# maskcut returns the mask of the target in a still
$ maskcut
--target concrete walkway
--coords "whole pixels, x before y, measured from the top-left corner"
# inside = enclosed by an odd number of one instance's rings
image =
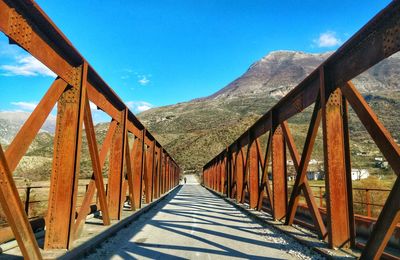
[[[313,259],[319,257],[282,234],[257,224],[223,200],[217,197],[198,184],[195,184],[195,180],[188,178],[188,182],[151,210],[143,215],[129,226],[122,230],[102,244],[88,259],[180,259],[224,259],[233,258],[256,259]]]

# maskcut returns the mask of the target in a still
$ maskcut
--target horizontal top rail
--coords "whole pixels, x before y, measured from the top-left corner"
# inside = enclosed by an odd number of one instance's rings
[[[214,163],[222,159],[227,151],[234,152],[247,145],[250,139],[253,140],[275,127],[286,120],[302,111],[316,101],[319,91],[321,70],[323,71],[325,80],[326,98],[337,88],[379,62],[400,50],[400,39],[396,34],[400,29],[400,0],[394,0],[365,25],[324,62],[301,82],[259,119],[228,147],[222,151],[205,165],[204,170]]]

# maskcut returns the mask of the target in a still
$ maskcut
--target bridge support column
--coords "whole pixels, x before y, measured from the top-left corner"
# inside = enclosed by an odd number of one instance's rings
[[[225,154],[222,160],[222,164],[221,179],[221,194],[226,195],[226,190],[227,174],[227,163],[226,156]]]
[[[118,220],[121,218],[121,214],[123,205],[123,198],[125,194],[123,194],[123,183],[125,178],[123,174],[124,170],[125,153],[126,137],[126,122],[127,114],[124,110],[121,113],[121,120],[117,127],[113,137],[110,153],[109,162],[108,191],[107,195],[109,210],[110,219],[114,220]]]
[[[134,163],[133,169],[134,167],[133,176],[134,198],[132,206],[133,206],[134,210],[141,208],[142,188],[142,182],[144,166],[144,146],[145,130],[142,130],[142,135],[140,138],[136,137],[134,141],[134,158],[133,165]]]
[[[259,164],[257,150],[257,145],[255,140],[251,142],[248,157],[249,166],[247,167],[249,170],[249,204],[250,208],[256,208],[258,204],[259,186]]]
[[[236,195],[235,194],[237,191],[236,184],[237,186],[236,168],[236,163],[237,153],[234,151],[232,151],[230,157],[230,168],[231,174],[230,172],[231,180],[230,198],[234,199]]]
[[[160,197],[159,190],[160,186],[160,182],[161,160],[161,148],[157,148],[157,153],[155,154],[154,177],[154,198],[156,199]]]
[[[346,176],[344,136],[342,102],[342,95],[339,88],[331,94],[327,101],[322,81],[321,96],[323,131],[324,157],[325,169],[326,189],[328,197],[327,202],[328,240],[330,247],[336,248],[345,246],[349,246],[351,238],[350,234],[349,211],[348,204],[352,203],[348,198],[348,193]]]
[[[287,184],[286,161],[286,154],[285,143],[283,134],[281,126],[279,126],[273,130],[272,143],[272,154],[271,152],[272,166],[273,196],[273,208],[272,210],[274,219],[281,220],[286,216],[287,204]]]
[[[170,165],[169,158],[167,154],[166,158],[166,162],[165,177],[164,176],[165,180],[165,191],[163,192],[167,192],[169,189],[169,179]]]
[[[225,195],[229,198],[231,197],[232,177],[231,172],[232,174],[231,159],[231,154],[229,150],[227,148],[226,151],[226,156],[225,160],[226,166],[226,190]]]
[[[154,140],[152,146],[147,149],[146,154],[146,162],[145,181],[145,195],[146,203],[150,203],[152,201],[153,197],[153,171],[155,154],[155,142]]]
[[[237,153],[236,164],[236,174],[235,172],[236,178],[236,199],[238,203],[242,202],[243,186],[244,176],[243,169],[244,163],[243,152],[240,148]]]
[[[218,177],[217,188],[219,193],[222,193],[222,181],[224,170],[224,164],[221,158],[219,158],[219,161],[217,165],[218,165]]]
[[[70,248],[73,238],[73,234],[72,229],[75,221],[78,174],[80,170],[80,158],[84,105],[85,107],[87,72],[88,65],[85,62],[83,65],[72,69],[71,76],[75,82],[73,86],[68,86],[63,93],[58,101],[57,110],[56,130],[54,141],[54,152],[49,195],[48,211],[46,219],[46,228],[44,249],[57,249]]]

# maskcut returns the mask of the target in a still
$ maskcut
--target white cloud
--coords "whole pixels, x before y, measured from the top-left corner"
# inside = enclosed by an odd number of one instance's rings
[[[1,72],[2,70],[1,75],[6,76],[43,76],[56,77],[56,74],[54,73],[45,66],[42,63],[32,56],[20,55],[15,58],[14,64],[8,65],[0,65]]]
[[[18,110],[27,111],[32,111],[36,108],[37,104],[37,102],[25,102],[22,101],[18,102],[11,102],[11,104],[19,108],[18,109]]]
[[[93,110],[97,110],[97,105],[91,101],[89,101],[90,109]]]
[[[138,78],[139,78],[138,83],[143,86],[147,85],[150,81],[149,76],[145,75],[139,75]]]
[[[330,31],[326,31],[328,32],[321,33],[318,39],[314,39],[313,42],[319,47],[333,47],[337,46],[341,44],[341,39],[337,37],[336,32]]]
[[[154,107],[153,105],[147,102],[143,101],[129,101],[125,104],[135,113],[139,113],[147,110]]]

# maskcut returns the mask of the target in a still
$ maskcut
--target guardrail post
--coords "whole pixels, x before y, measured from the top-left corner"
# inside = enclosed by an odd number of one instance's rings
[[[271,147],[272,151],[271,155],[272,165],[272,169],[273,197],[273,206],[272,211],[274,219],[281,220],[286,217],[287,203],[287,183],[286,160],[286,155],[285,142],[281,126],[278,126],[273,130],[272,143]]]
[[[323,207],[323,201],[322,190],[322,186],[319,186],[319,201],[320,207]]]
[[[80,156],[82,136],[82,128],[84,113],[88,65],[86,61],[82,66],[71,69],[70,77],[75,84],[67,87],[58,101],[56,128],[54,140],[54,149],[49,198],[48,209],[46,220],[46,228],[44,249],[55,249],[70,248],[72,243],[73,235],[72,228],[75,220],[78,177],[80,166]]]
[[[27,187],[26,189],[25,204],[25,211],[28,218],[29,218],[29,211],[30,195],[31,187]]]
[[[366,189],[366,206],[367,216],[370,217],[371,217],[371,211],[370,200],[370,196],[369,189]]]
[[[335,248],[344,246],[349,247],[351,238],[350,235],[350,229],[348,203],[353,203],[348,200],[348,195],[345,160],[344,133],[342,103],[342,95],[340,89],[336,90],[328,96],[325,90],[324,68],[321,66],[320,73],[321,99],[322,110],[323,134],[325,172],[325,178],[327,197],[327,204],[328,240],[330,247]]]

